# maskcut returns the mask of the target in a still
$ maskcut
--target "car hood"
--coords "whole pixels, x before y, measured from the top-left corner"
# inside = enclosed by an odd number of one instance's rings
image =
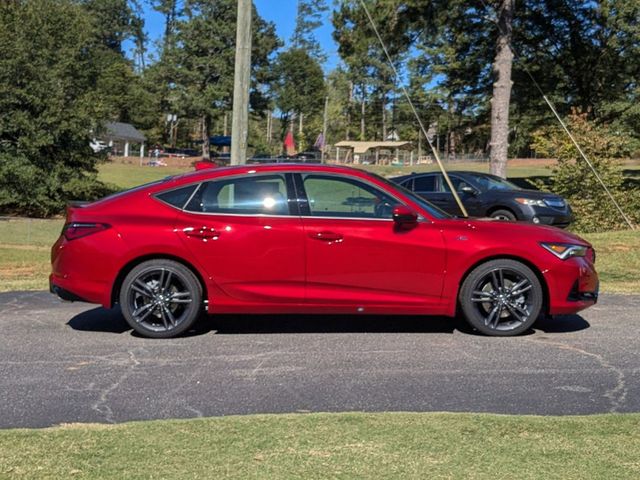
[[[482,218],[480,219],[457,219],[453,221],[465,222],[467,229],[489,232],[494,230],[496,235],[510,238],[517,242],[524,238],[536,240],[542,242],[549,242],[568,243],[587,246],[591,246],[591,244],[577,235],[562,229],[554,227],[541,225],[537,225],[525,222],[514,222],[506,221],[490,218]]]

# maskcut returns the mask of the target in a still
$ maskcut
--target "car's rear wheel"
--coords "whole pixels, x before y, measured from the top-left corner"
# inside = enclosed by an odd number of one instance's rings
[[[119,298],[122,312],[125,319],[135,331],[147,337],[156,338],[169,338],[179,335],[191,327],[200,315],[202,300],[202,288],[197,278],[190,269],[175,261],[163,259],[145,261],[133,268],[124,279]]]
[[[495,219],[507,221],[516,221],[517,219],[514,213],[509,210],[503,209],[493,211],[490,215],[490,217]]]
[[[518,261],[507,259],[496,259],[477,266],[467,277],[460,290],[459,299],[460,305],[466,319],[471,326],[485,334],[495,336],[510,336],[517,335],[526,331],[531,327],[541,313],[543,305],[543,289],[539,279],[529,267]]]

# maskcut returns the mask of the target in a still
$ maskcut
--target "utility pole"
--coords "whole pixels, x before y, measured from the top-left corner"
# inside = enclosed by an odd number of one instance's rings
[[[236,50],[234,84],[232,130],[231,155],[230,163],[234,165],[246,163],[247,153],[249,98],[249,93],[251,77],[251,32],[252,10],[252,0],[238,0],[237,21]]]

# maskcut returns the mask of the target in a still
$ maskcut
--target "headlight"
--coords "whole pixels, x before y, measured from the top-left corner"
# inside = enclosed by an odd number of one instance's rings
[[[569,244],[561,243],[541,243],[541,246],[559,258],[565,260],[571,257],[585,257],[588,251],[588,247],[580,245]]]
[[[524,205],[535,206],[545,207],[546,205],[544,201],[542,200],[527,198],[516,198],[515,201],[519,203]]]

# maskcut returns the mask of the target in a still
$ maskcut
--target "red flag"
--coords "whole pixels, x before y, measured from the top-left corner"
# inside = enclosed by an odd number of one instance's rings
[[[294,155],[296,152],[295,143],[294,139],[293,134],[290,130],[286,136],[284,142],[285,153],[288,155]]]

